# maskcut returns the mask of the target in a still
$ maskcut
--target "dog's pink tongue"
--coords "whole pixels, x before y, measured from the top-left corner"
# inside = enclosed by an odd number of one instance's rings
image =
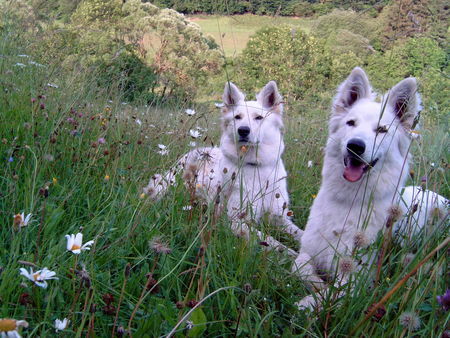
[[[345,179],[351,182],[355,182],[359,180],[363,176],[364,170],[364,165],[358,166],[349,165],[345,167],[343,176],[344,176]]]

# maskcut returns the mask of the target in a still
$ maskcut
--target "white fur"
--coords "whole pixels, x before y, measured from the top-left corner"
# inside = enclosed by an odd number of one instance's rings
[[[212,147],[195,149],[184,155],[178,162],[176,166],[163,176],[155,175],[143,191],[153,198],[159,198],[169,185],[175,183],[175,175],[183,169],[185,184],[194,194],[209,203],[219,202],[219,209],[226,208],[233,232],[239,236],[249,237],[251,232],[248,224],[249,220],[259,221],[264,213],[269,213],[273,221],[299,241],[302,232],[287,216],[289,201],[286,179],[287,174],[281,157],[284,150],[282,113],[283,109],[280,95],[275,82],[271,81],[258,93],[256,101],[244,101],[245,96],[233,83],[227,83],[223,95],[224,107],[222,111],[222,132],[220,147]],[[255,230],[256,235],[271,248],[286,250],[291,255],[296,256],[296,252],[286,247],[273,238]],[[249,133],[246,139],[242,140],[238,132],[240,128],[249,128]]]
[[[410,132],[420,108],[420,99],[417,93],[417,84],[414,78],[405,79],[395,86],[378,102],[375,98],[366,75],[362,69],[357,67],[340,86],[334,100],[329,125],[329,137],[326,145],[321,187],[311,209],[305,231],[301,239],[301,248],[292,270],[316,290],[326,288],[325,278],[333,278],[336,285],[345,284],[349,276],[338,262],[343,259],[350,259],[358,248],[356,244],[368,245],[376,239],[378,233],[385,228],[390,207],[397,203],[408,172],[409,148],[411,140]],[[365,151],[358,155],[348,149],[349,145],[356,139],[365,144]],[[316,297],[309,296],[298,302],[299,308],[309,308],[315,305]],[[372,263],[373,257],[363,257],[361,262],[354,262],[357,270],[362,267],[358,263]],[[413,198],[408,197],[407,206]]]
[[[439,225],[441,221],[445,228],[444,222],[448,219],[448,213],[449,201],[444,197],[434,192],[415,186],[409,186],[404,188],[398,203],[403,213],[403,217],[395,224],[394,229],[396,241],[402,244],[413,242],[419,234],[428,235],[439,229],[431,228],[432,223],[437,220],[436,224]]]

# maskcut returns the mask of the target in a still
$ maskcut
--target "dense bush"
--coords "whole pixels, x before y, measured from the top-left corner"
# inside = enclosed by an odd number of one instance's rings
[[[297,99],[323,91],[329,81],[331,66],[330,59],[325,55],[323,42],[299,30],[285,26],[265,28],[259,31],[250,39],[238,63],[240,68],[245,89],[252,90],[262,86],[270,80],[277,80],[284,94],[292,99]]]
[[[331,1],[326,1],[310,0],[306,1],[302,0],[230,0],[226,1],[208,0],[154,0],[153,3],[161,7],[166,7],[171,8],[183,13],[227,14],[228,15],[235,14],[254,13],[252,14],[263,15],[303,16],[322,15],[328,13],[334,8],[351,9],[361,11],[370,11],[374,15],[380,11],[387,1],[372,0],[368,1],[354,1],[350,0],[342,1],[335,0]]]

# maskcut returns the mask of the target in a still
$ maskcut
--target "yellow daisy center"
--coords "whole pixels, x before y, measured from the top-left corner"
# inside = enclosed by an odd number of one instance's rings
[[[4,332],[13,331],[17,329],[16,320],[14,319],[0,319],[0,332]]]
[[[35,273],[31,276],[33,276],[34,281],[36,281],[40,280],[40,276],[42,276],[38,273]]]
[[[76,244],[73,244],[70,250],[72,251],[77,250],[78,250],[82,247]]]

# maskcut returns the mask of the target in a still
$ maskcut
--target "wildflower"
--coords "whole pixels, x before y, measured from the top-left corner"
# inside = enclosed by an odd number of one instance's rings
[[[167,243],[163,241],[161,237],[159,236],[157,236],[152,239],[149,244],[150,244],[150,248],[159,254],[168,254],[172,251],[171,250]]]
[[[47,284],[46,280],[54,279],[58,279],[56,276],[55,278],[56,272],[48,270],[46,267],[44,269],[34,272],[32,267],[29,272],[24,268],[20,268],[20,275],[21,275],[27,278],[38,286],[43,288],[47,288],[48,284]]]
[[[24,320],[18,320],[6,318],[3,319],[0,319],[0,331],[1,337],[16,337],[20,338],[21,337],[18,333],[17,330],[19,327],[23,327],[27,328],[29,323]]]
[[[197,138],[201,136],[200,132],[198,130],[194,130],[192,128],[189,132],[190,136],[194,138]]]
[[[166,146],[162,144],[158,144],[158,148],[160,149],[157,153],[161,155],[167,155],[168,153],[167,147]]]
[[[98,144],[105,144],[106,142],[105,138],[102,137],[97,140]]]
[[[109,181],[110,180],[110,176],[109,175],[105,175],[104,179],[105,181]]]
[[[14,215],[14,226],[18,229],[25,227],[29,224],[29,223],[31,219],[32,215],[30,212],[25,218],[24,212],[20,213],[22,214],[18,214]]]
[[[182,209],[184,211],[188,211],[192,209],[192,206],[190,205],[185,205],[187,206],[183,206]]]
[[[186,109],[185,112],[187,115],[192,116],[196,114],[196,111],[192,109]]]
[[[57,184],[58,180],[57,178],[53,177],[52,180],[52,182],[55,186]]]
[[[51,162],[55,161],[54,160],[54,156],[50,154],[45,154],[44,157],[45,160]]]
[[[443,307],[444,311],[446,311],[450,310],[450,289],[447,289],[445,293],[446,294],[440,295],[442,296],[437,296],[437,300],[439,304]]]
[[[8,159],[8,163],[9,161],[10,163],[14,161],[14,157],[10,156]]]
[[[69,320],[66,318],[65,318],[62,320],[56,319],[54,323],[54,326],[57,332],[66,329],[68,324],[69,324]]]
[[[48,88],[49,87],[54,88],[56,89],[60,87],[59,86],[53,83],[47,83]]]
[[[222,103],[215,103],[215,107],[217,108],[221,108],[225,105]]]
[[[309,160],[307,163],[307,167],[310,168],[313,166],[313,161]]]
[[[198,144],[194,141],[190,141],[189,144],[190,147],[196,147],[197,145]]]
[[[404,312],[400,315],[399,319],[400,325],[409,330],[413,331],[419,329],[421,324],[419,318],[417,314],[413,312]]]
[[[142,121],[140,119],[136,119],[135,121],[140,127],[142,125]]]
[[[145,198],[146,194],[145,193],[141,193],[139,197],[142,199]]]
[[[90,250],[90,246],[95,242],[93,240],[86,242],[83,246],[82,243],[83,234],[79,233],[75,235],[73,234],[69,235],[65,235],[65,236],[67,240],[67,250],[70,251],[75,254],[79,254],[82,252],[80,251]]]
[[[186,323],[186,328],[187,330],[191,330],[194,326],[193,322],[189,320],[187,320]]]

